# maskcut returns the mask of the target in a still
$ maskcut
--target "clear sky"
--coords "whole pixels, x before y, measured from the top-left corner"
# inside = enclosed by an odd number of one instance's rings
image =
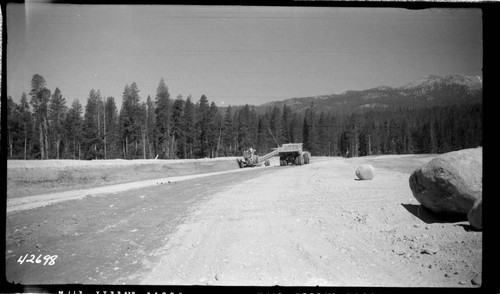
[[[7,92],[17,103],[23,91],[29,94],[31,78],[35,73],[43,75],[51,92],[58,86],[69,107],[75,97],[85,106],[90,89],[100,90],[105,96],[113,96],[120,106],[125,85],[136,81],[143,102],[149,94],[154,99],[160,79],[164,78],[172,98],[191,95],[195,102],[203,94],[220,106],[251,104],[255,105],[289,98],[341,93],[348,90],[362,90],[383,85],[397,87],[431,74],[444,76],[449,74],[482,75],[483,48],[482,41],[482,13],[480,9],[443,9],[409,10],[397,8],[255,7],[243,6],[121,6],[54,4],[8,4],[6,13],[8,34],[7,49]]]

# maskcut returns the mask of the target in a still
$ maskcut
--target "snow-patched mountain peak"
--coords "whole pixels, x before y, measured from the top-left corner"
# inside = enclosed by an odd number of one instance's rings
[[[464,85],[472,89],[482,87],[482,78],[479,76],[475,76],[455,75],[449,75],[444,78],[444,81],[451,84],[455,84]]]
[[[479,76],[454,75],[449,75],[443,78],[443,77],[435,75],[429,75],[429,76],[421,78],[417,80],[400,87],[400,89],[428,88],[432,88],[435,86],[440,84],[445,85],[462,85],[467,87],[471,89],[475,89],[482,88],[482,78]]]

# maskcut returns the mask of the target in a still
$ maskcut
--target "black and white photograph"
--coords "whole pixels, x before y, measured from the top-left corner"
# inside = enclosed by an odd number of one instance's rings
[[[481,288],[483,275],[483,10],[478,7],[439,6],[426,8],[339,6],[101,4],[24,2],[6,4],[2,12],[6,97],[2,97],[2,152],[6,159],[5,276],[10,285],[50,285],[113,286],[114,293],[129,293],[126,286],[279,287],[312,287],[319,293],[344,287],[391,288]]]

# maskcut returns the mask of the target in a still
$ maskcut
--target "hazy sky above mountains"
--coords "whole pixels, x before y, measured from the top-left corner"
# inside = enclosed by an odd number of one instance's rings
[[[249,104],[258,105],[266,102],[290,98],[340,93],[349,90],[362,90],[382,85],[398,87],[430,74],[445,76],[451,74],[482,75],[482,15],[479,9],[445,9],[409,10],[394,8],[256,7],[230,6],[126,6],[35,4],[8,4],[7,9],[7,92],[18,103],[23,92],[29,93],[31,78],[36,73],[43,75],[51,92],[58,86],[69,107],[75,97],[85,106],[90,89],[100,90],[105,96],[113,96],[120,106],[125,84],[137,83],[142,102],[150,95],[154,99],[160,79],[164,78],[172,98],[191,95],[195,102],[203,94],[220,106]]]

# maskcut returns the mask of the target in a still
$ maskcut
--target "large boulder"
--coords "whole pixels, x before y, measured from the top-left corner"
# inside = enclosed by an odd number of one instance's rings
[[[478,230],[482,230],[482,197],[480,197],[480,198],[476,200],[472,208],[469,212],[467,216],[470,224],[472,227]]]
[[[355,172],[356,176],[361,180],[369,180],[373,179],[374,175],[374,169],[372,165],[368,164],[364,164],[360,166],[359,166]]]
[[[425,207],[436,213],[445,214],[468,214],[476,200],[482,196],[482,148],[467,149],[446,153],[438,156],[414,171],[409,178],[409,184],[415,198]]]

